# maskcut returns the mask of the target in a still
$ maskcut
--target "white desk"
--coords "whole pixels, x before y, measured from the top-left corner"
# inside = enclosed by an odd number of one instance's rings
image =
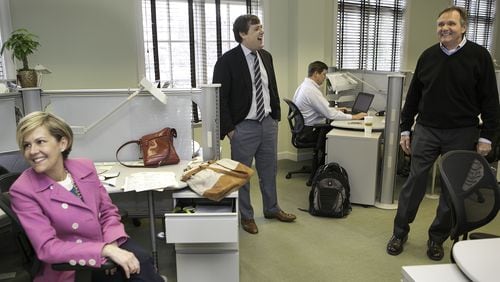
[[[165,187],[166,190],[178,190],[187,187],[186,183],[181,181],[182,174],[189,161],[183,160],[178,163],[179,164],[163,166],[156,168],[132,168],[126,167],[118,163],[106,164],[113,166],[109,171],[117,172],[121,172],[117,178],[115,187],[113,188],[106,185],[108,193],[116,193],[123,192],[122,188],[124,185],[126,177],[133,173],[140,172],[145,172],[152,171],[156,172],[161,171],[174,172],[177,182],[177,184],[173,186]],[[154,210],[155,212],[154,203],[154,197],[153,190],[148,190],[148,200],[148,204],[150,224],[150,236],[153,260],[158,270],[158,259],[156,241],[156,232]],[[101,166],[98,162],[95,167],[99,168]]]
[[[377,179],[379,168],[379,140],[381,136],[381,132],[372,132],[371,137],[365,137],[362,131],[339,129],[334,128],[326,135],[327,139],[326,144],[327,162],[336,162],[346,169],[349,178],[350,186],[350,199],[351,203],[366,205],[374,205],[376,200]]]
[[[425,265],[403,266],[401,272],[403,277],[401,282],[441,282],[445,281],[462,282],[471,281],[464,276],[458,267],[454,264],[435,264],[433,265]]]
[[[494,238],[492,239],[488,239],[466,240],[457,242],[453,247],[453,256],[457,265],[467,277],[474,281],[488,282],[489,281],[500,281],[500,238]]]
[[[332,127],[340,129],[354,130],[359,131],[364,131],[364,127],[363,120],[336,120],[331,122]],[[385,116],[374,116],[373,123],[373,127],[372,131],[376,132],[384,130],[385,126]]]

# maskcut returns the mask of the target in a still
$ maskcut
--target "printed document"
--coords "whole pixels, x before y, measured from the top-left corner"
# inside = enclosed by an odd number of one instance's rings
[[[177,181],[175,178],[175,173],[171,172],[138,172],[126,177],[124,187],[123,187],[125,192],[132,191],[136,191],[138,192],[150,190],[161,190],[168,187],[177,185]]]

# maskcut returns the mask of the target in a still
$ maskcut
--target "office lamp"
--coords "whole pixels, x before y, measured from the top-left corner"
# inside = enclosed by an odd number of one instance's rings
[[[98,124],[110,116],[136,96],[142,91],[145,90],[154,96],[158,100],[165,105],[167,102],[167,96],[163,93],[157,88],[149,81],[144,77],[139,84],[139,89],[138,89],[130,95],[124,101],[117,105],[114,109],[104,116],[90,125],[88,126],[74,125],[70,126],[75,134],[79,134],[81,135],[85,134],[93,128]]]
[[[357,81],[350,77],[347,73],[343,72],[335,72],[333,73],[328,73],[326,74],[327,78],[327,90],[329,94],[332,94],[338,97],[339,93],[339,92],[349,90],[355,89],[358,85]]]
[[[330,83],[328,91],[332,92],[336,95],[338,95],[340,91],[343,91],[355,89],[358,85],[358,81],[366,85],[377,92],[383,93],[384,91],[372,85],[371,84],[347,71],[338,72],[328,73],[326,75]]]

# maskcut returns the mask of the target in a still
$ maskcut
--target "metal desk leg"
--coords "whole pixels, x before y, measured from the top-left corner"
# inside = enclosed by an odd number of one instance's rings
[[[156,242],[156,238],[155,233],[156,235],[155,226],[155,216],[154,211],[155,213],[154,202],[154,195],[152,190],[151,190],[149,191],[148,192],[148,205],[149,209],[150,229],[150,234],[152,253],[154,264],[158,272],[159,272],[158,263],[158,258]]]

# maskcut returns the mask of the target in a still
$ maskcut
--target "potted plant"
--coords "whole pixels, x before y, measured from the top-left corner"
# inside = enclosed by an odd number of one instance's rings
[[[37,74],[34,69],[30,69],[28,63],[27,56],[33,53],[37,49],[40,44],[37,40],[38,37],[25,29],[17,29],[11,33],[10,37],[4,42],[2,47],[0,51],[0,55],[2,55],[5,49],[12,51],[12,58],[13,62],[16,59],[22,62],[23,66],[22,68],[17,70],[17,78],[22,88],[35,87],[37,86]]]

